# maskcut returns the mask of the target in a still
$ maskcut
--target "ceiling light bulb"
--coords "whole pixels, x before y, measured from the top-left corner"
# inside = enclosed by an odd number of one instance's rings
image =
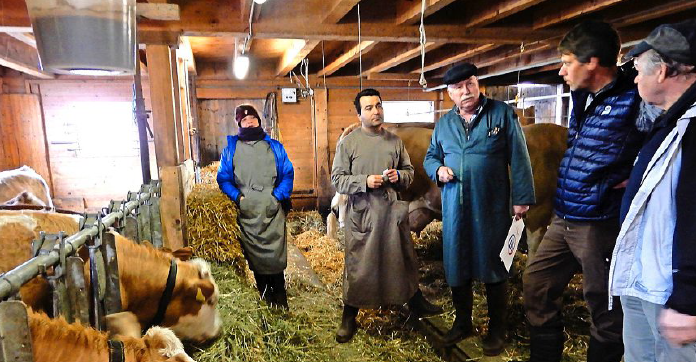
[[[258,4],[262,4],[266,2],[266,0],[254,0],[254,2]]]
[[[250,62],[248,56],[244,55],[238,55],[234,61],[233,71],[236,78],[239,79],[244,79],[246,76],[249,68]]]

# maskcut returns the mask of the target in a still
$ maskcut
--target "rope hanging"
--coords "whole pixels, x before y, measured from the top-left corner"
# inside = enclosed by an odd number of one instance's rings
[[[361,25],[360,6],[359,2],[357,5],[358,25],[358,37],[359,59],[359,71],[358,75],[360,82],[360,88],[361,92],[363,90],[362,81],[362,58]]]
[[[426,51],[425,47],[426,43],[426,36],[424,24],[424,16],[426,4],[426,0],[422,0],[421,13],[421,20],[419,28],[420,36],[421,58],[421,72],[420,76],[419,83],[423,88],[427,88],[427,82],[425,78],[424,72],[425,64],[425,55]]]

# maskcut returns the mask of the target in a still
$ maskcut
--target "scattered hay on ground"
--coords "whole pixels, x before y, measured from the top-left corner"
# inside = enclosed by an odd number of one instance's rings
[[[287,216],[287,228],[289,232],[293,237],[312,229],[317,230],[319,233],[326,234],[326,227],[320,214],[316,211],[291,211]]]
[[[225,195],[218,189],[217,185],[203,184],[197,184],[187,199],[187,237],[194,254],[207,260],[231,263],[237,267],[240,272],[244,271],[246,267],[246,262],[244,258],[239,240],[240,236],[240,231],[237,221],[238,207]]]
[[[344,264],[344,254],[337,240],[328,237],[316,229],[310,229],[294,237],[294,242],[308,261],[313,270],[319,275],[322,282],[328,286],[333,286],[341,281]]]
[[[200,173],[201,179],[201,183],[204,184],[217,185],[217,173],[220,163],[219,161],[215,161],[209,165],[201,168]]]

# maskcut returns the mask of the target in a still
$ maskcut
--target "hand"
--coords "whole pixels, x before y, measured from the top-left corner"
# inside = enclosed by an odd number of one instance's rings
[[[240,199],[240,203],[244,198],[244,196],[241,196]]]
[[[383,179],[382,175],[369,175],[367,178],[367,187],[370,188],[375,189],[380,187],[383,183]]]
[[[396,169],[390,169],[388,170],[384,170],[386,171],[382,174],[388,178],[389,182],[394,183],[396,183],[399,179],[399,175]]]
[[[515,220],[517,220],[522,217],[524,217],[527,212],[529,209],[529,205],[514,205],[513,207],[513,211],[515,216]]]
[[[441,166],[437,171],[438,178],[440,182],[444,183],[448,183],[450,181],[454,179],[454,174],[451,168],[445,166]]]
[[[680,347],[686,344],[696,342],[696,316],[686,315],[671,309],[664,309],[660,314],[658,321],[659,323],[661,333],[669,343],[675,346]]]

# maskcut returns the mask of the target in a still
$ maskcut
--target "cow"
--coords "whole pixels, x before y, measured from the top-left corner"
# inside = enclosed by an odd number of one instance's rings
[[[43,314],[28,309],[28,320],[31,337],[34,362],[70,361],[75,362],[111,362],[109,342],[110,337],[105,333],[84,326],[77,323],[69,324],[62,318],[53,319]],[[123,362],[195,362],[185,351],[182,343],[170,329],[159,327],[150,327],[144,337],[139,338],[124,336],[115,338],[123,342]]]
[[[221,322],[217,306],[219,291],[211,273],[209,264],[201,259],[194,259],[189,261],[175,260],[178,270],[171,300],[167,307],[161,325],[172,329],[182,339],[202,342],[216,337],[220,331]],[[159,301],[164,291],[171,263],[174,258],[173,253],[161,251],[148,246],[136,244],[113,231],[116,242],[122,308],[135,314],[141,327],[149,326],[157,312]],[[0,258],[0,273],[10,270],[30,258],[30,250],[31,240],[37,238],[40,230],[54,233],[64,229],[70,235],[78,230],[78,221],[66,221],[66,215],[42,211],[24,211],[0,211],[0,247],[4,251]],[[20,296],[25,303],[36,310],[51,312],[50,286],[45,278],[38,276],[20,288]],[[89,261],[86,250],[82,248],[79,252],[85,262],[86,285],[89,285]]]
[[[45,180],[31,168],[25,165],[17,169],[9,170],[0,172],[0,205],[5,205],[9,206],[16,205],[34,205],[43,206],[53,210],[54,205],[50,195],[49,188]]]
[[[566,149],[567,128],[561,126],[541,123],[522,126],[525,136],[532,165],[537,203],[529,211],[525,220],[527,241],[530,253],[535,252],[548,227],[553,211],[553,199],[556,187],[558,167]],[[442,219],[440,189],[427,175],[422,165],[432,136],[433,129],[418,127],[393,127],[388,130],[399,136],[403,141],[415,170],[413,182],[408,189],[400,193],[402,199],[409,202],[409,219],[411,230],[418,233],[434,219]],[[342,217],[347,199],[344,195],[336,194],[331,203],[332,210],[327,219],[327,231],[330,236],[335,238],[338,225],[342,225]],[[338,141],[361,125],[357,123],[345,129]]]

